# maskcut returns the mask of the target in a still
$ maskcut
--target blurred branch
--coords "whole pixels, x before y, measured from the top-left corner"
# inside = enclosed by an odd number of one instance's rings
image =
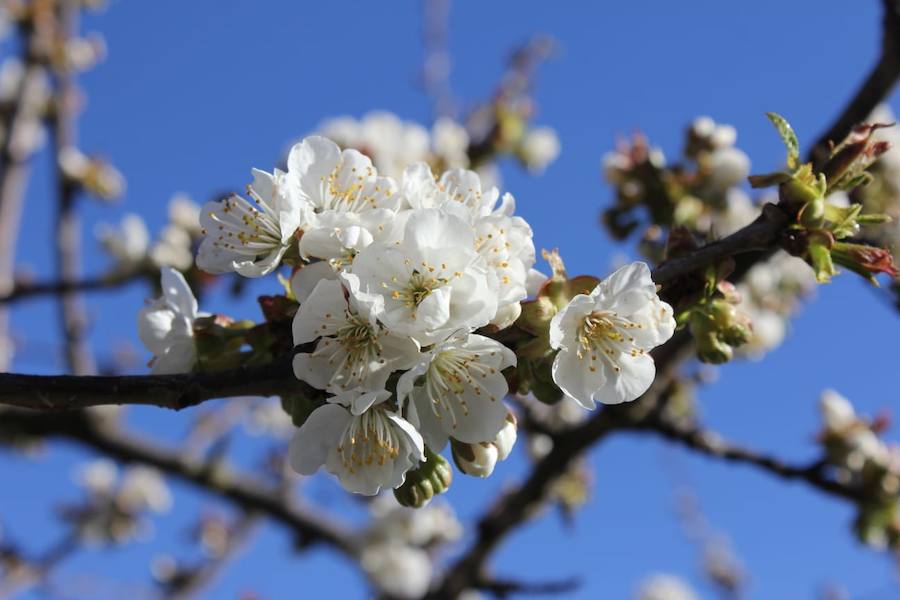
[[[571,594],[581,585],[580,580],[576,578],[557,581],[540,582],[536,583],[494,578],[475,583],[475,588],[502,599],[515,595],[530,596]]]
[[[73,70],[66,65],[58,65],[56,73],[55,110],[52,130],[54,135],[54,159],[57,181],[58,207],[56,226],[56,246],[57,268],[60,281],[69,285],[81,279],[81,226],[76,205],[79,186],[62,171],[61,158],[65,150],[77,147],[76,129],[77,91]],[[97,371],[90,347],[86,339],[87,318],[83,300],[80,294],[70,289],[59,295],[67,362],[70,371],[76,375],[88,375]],[[59,43],[65,44],[77,31],[80,3],[76,0],[59,0],[58,11],[58,32],[61,39]]]
[[[80,548],[79,539],[75,532],[70,532],[55,543],[40,556],[30,561],[20,556],[14,548],[2,549],[0,553],[11,557],[15,556],[14,560],[21,561],[4,578],[0,579],[0,600],[13,598],[35,586],[39,585],[46,580],[54,568]]]
[[[673,423],[658,417],[654,417],[623,426],[634,431],[657,433],[668,439],[704,454],[731,462],[751,465],[784,479],[804,481],[824,493],[856,502],[864,501],[867,497],[862,490],[828,478],[823,469],[823,464],[818,461],[809,465],[794,465],[767,454],[733,444],[725,440],[716,432],[693,425],[682,425]]]
[[[356,552],[355,541],[345,526],[336,522],[323,510],[304,505],[293,499],[289,491],[266,483],[254,477],[233,470],[223,462],[210,463],[185,457],[179,450],[169,449],[138,437],[85,412],[46,414],[16,410],[4,410],[0,419],[0,431],[3,435],[38,439],[52,437],[69,439],[122,462],[148,465],[211,494],[233,503],[246,512],[263,514],[291,530],[296,535],[300,546],[321,542],[348,556],[354,556]]]
[[[836,143],[845,138],[854,126],[865,121],[876,107],[888,97],[900,78],[900,0],[880,0],[884,10],[882,24],[882,41],[879,59],[865,80],[842,112],[829,128],[817,141],[808,158],[819,165],[828,158],[832,142]]]
[[[42,54],[50,36],[46,19],[35,18],[29,26],[23,25],[21,30],[25,70],[15,98],[2,125],[5,135],[0,152],[0,296],[7,296],[14,287],[14,269],[17,243],[21,220],[22,206],[30,169],[29,160],[34,150],[33,145],[25,142],[30,138],[27,130],[34,127],[34,121],[42,99],[44,67],[38,57]],[[8,369],[11,356],[11,343],[8,330],[8,311],[0,306],[0,372]]]
[[[12,304],[22,300],[38,296],[53,295],[59,295],[71,292],[81,292],[118,289],[136,281],[140,280],[146,276],[146,271],[136,270],[117,273],[74,281],[61,280],[18,283],[5,295],[0,295],[0,304]]]

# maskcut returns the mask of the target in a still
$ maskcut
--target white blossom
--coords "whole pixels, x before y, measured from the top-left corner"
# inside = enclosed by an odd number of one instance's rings
[[[193,237],[199,237],[203,231],[200,223],[201,207],[190,198],[187,194],[181,193],[176,193],[170,200],[168,206],[168,217],[170,224],[180,228],[187,232]]]
[[[172,502],[171,493],[162,475],[155,469],[148,467],[132,467],[126,471],[122,478],[118,494],[119,504],[134,514],[146,510],[158,513],[166,512],[171,508]]]
[[[106,459],[99,459],[91,462],[81,467],[76,474],[76,481],[89,492],[93,495],[98,496],[110,496],[114,490],[118,476],[118,469],[113,461]]]
[[[423,354],[419,363],[402,375],[397,385],[397,395],[400,402],[408,401],[409,418],[419,429],[429,447],[435,451],[442,450],[450,436],[464,443],[491,442],[504,426],[507,410],[502,401],[509,388],[501,370],[516,364],[515,354],[497,341],[474,334],[437,343],[429,352]]]
[[[398,542],[386,542],[365,547],[360,558],[361,566],[375,586],[382,592],[392,597],[403,599],[416,600],[423,597],[428,590],[431,581],[432,563],[427,553],[422,549]]]
[[[142,262],[147,255],[150,242],[150,234],[143,219],[138,215],[130,213],[124,216],[117,227],[103,222],[97,226],[96,234],[105,252],[115,259],[120,267],[132,267]]]
[[[636,595],[636,600],[697,600],[698,597],[692,588],[682,579],[673,575],[665,574],[657,574],[649,577],[641,584]]]
[[[827,429],[836,433],[844,432],[858,422],[858,418],[852,405],[844,396],[833,390],[828,389],[823,391],[820,397],[820,410]]]
[[[419,353],[417,345],[410,338],[397,335],[379,326],[369,306],[358,304],[352,296],[346,299],[342,283],[335,280],[321,280],[296,313],[293,323],[293,337],[295,346],[319,339],[314,352],[295,354],[293,365],[296,377],[315,387],[336,393],[356,388],[371,391],[383,390],[390,374],[397,370],[407,369],[418,360]]]
[[[396,193],[396,185],[392,179],[379,175],[370,158],[354,149],[341,150],[332,140],[319,136],[310,136],[293,146],[287,156],[288,176],[299,191],[299,197],[312,213],[303,224],[304,230],[316,227],[316,216],[333,212],[361,213],[378,209],[397,210],[401,202]]]
[[[151,260],[155,266],[160,267],[170,266],[182,271],[187,271],[193,263],[192,240],[189,232],[182,228],[174,225],[167,225],[162,231],[150,250],[149,255]]]
[[[196,350],[193,332],[193,322],[199,315],[197,301],[182,274],[170,268],[163,268],[161,274],[161,284],[163,295],[141,310],[138,319],[138,331],[141,341],[155,355],[151,362],[153,373],[159,374],[187,372],[192,369],[196,361]]]
[[[282,257],[294,238],[295,233],[305,218],[306,213],[298,192],[293,186],[292,179],[277,169],[271,174],[254,168],[253,172],[254,182],[246,187],[252,202],[235,194],[221,201],[205,203],[201,211],[200,221],[205,237],[200,246],[197,257],[197,266],[204,271],[215,274],[235,271],[246,277],[257,277],[267,274],[277,268]]]
[[[742,151],[732,146],[715,150],[708,156],[709,178],[711,185],[719,190],[725,190],[744,181],[750,173],[750,158]]]
[[[457,467],[464,473],[468,475],[483,478],[490,476],[500,458],[499,449],[494,444],[487,442],[479,442],[470,444],[454,443],[452,447],[452,454]]]
[[[324,465],[325,469],[338,477],[344,488],[351,492],[373,496],[382,488],[396,488],[403,483],[407,471],[417,466],[424,458],[424,447],[422,437],[411,424],[390,408],[386,401],[392,396],[388,391],[368,392],[352,390],[330,398],[327,404],[314,410],[293,437],[290,447],[290,463],[296,472],[309,476]]]
[[[372,521],[365,533],[366,542],[372,544],[393,540],[420,547],[432,546],[457,541],[463,536],[463,528],[450,505],[439,500],[433,501],[421,508],[410,508],[399,505],[392,494],[381,494],[370,503]]]
[[[512,214],[512,196],[506,195],[502,204],[498,208],[499,190],[495,187],[483,189],[481,178],[476,172],[462,169],[453,169],[445,171],[437,180],[427,163],[415,163],[404,171],[401,191],[407,206],[414,209],[439,208],[469,221],[495,213],[504,214]]]
[[[559,139],[555,131],[549,127],[539,127],[530,130],[526,133],[521,143],[520,151],[523,159],[529,170],[535,173],[542,173],[558,156],[561,150]]]
[[[559,350],[552,367],[553,380],[563,392],[586,408],[593,409],[596,403],[613,404],[634,400],[647,390],[655,377],[655,365],[648,351],[668,340],[674,332],[675,324],[671,307],[659,300],[646,263],[636,262],[619,269],[600,283],[589,295],[579,294],[552,319],[550,326],[550,345]]]
[[[357,301],[371,305],[378,319],[392,332],[410,336],[423,346],[442,340],[459,329],[473,329],[487,324],[497,312],[497,277],[474,248],[475,242],[471,227],[461,218],[432,209],[415,210],[407,221],[402,241],[392,244],[374,243],[364,249],[355,257],[351,274],[344,274]]]

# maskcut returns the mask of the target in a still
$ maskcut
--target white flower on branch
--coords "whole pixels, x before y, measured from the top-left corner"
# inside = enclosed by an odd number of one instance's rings
[[[358,304],[353,297],[346,298],[341,282],[333,280],[322,280],[300,307],[293,320],[293,338],[295,346],[320,339],[313,353],[297,353],[293,362],[295,376],[315,387],[337,393],[356,388],[371,391],[383,390],[390,374],[395,371],[409,368],[418,360],[419,348],[410,338],[393,334],[380,326],[376,321],[370,307]]]
[[[287,161],[288,174],[299,192],[303,203],[308,207],[311,214],[304,224],[304,229],[315,226],[316,216],[333,212],[345,212],[360,213],[380,209],[396,210],[400,205],[400,199],[396,193],[396,185],[392,179],[380,176],[368,157],[354,149],[343,150],[331,140],[320,136],[309,136],[291,148]]]
[[[254,181],[246,188],[252,202],[235,194],[220,201],[206,202],[201,211],[200,221],[205,237],[200,246],[197,257],[197,266],[204,271],[215,274],[235,271],[246,277],[258,277],[269,273],[279,266],[280,261],[305,217],[305,212],[298,192],[292,185],[292,179],[277,169],[271,174],[254,168],[253,173]]]
[[[424,444],[421,436],[415,428],[390,407],[388,401],[392,395],[388,391],[368,392],[353,390],[330,398],[327,404],[314,410],[292,439],[289,452],[291,467],[300,474],[311,475],[324,465],[325,469],[338,477],[344,488],[351,492],[372,496],[383,488],[396,488],[404,482],[406,473],[424,460]]]
[[[193,323],[198,316],[202,316],[198,311],[197,301],[182,274],[170,268],[164,268],[161,273],[161,284],[163,295],[141,310],[138,319],[138,331],[141,341],[155,355],[151,362],[153,373],[162,374],[189,372],[196,362],[197,355],[193,331]]]
[[[397,397],[402,403],[408,399],[409,418],[420,430],[428,446],[435,451],[440,451],[451,437],[466,443],[491,442],[504,426],[507,413],[503,400],[508,390],[507,382],[501,371],[516,364],[516,355],[497,341],[478,335],[472,334],[436,344],[417,365],[402,375],[397,385]]]
[[[552,319],[550,326],[550,345],[559,350],[552,367],[553,380],[565,394],[589,409],[595,408],[595,403],[614,404],[634,400],[647,390],[655,378],[655,364],[648,351],[668,340],[674,334],[675,324],[671,307],[659,299],[647,265],[639,261],[620,268],[597,286],[590,295],[578,294]]]
[[[476,251],[473,230],[463,219],[432,209],[414,211],[408,219],[402,241],[395,244],[375,243],[362,250],[354,261],[352,274],[345,275],[357,300],[372,306],[378,319],[392,332],[410,336],[423,346],[442,340],[459,329],[473,329],[487,324],[497,314],[497,276]]]
[[[439,208],[471,222],[476,219],[496,213],[501,214],[511,214],[515,204],[510,205],[513,197],[508,194],[504,196],[503,201],[498,208],[499,190],[495,187],[483,188],[481,178],[477,172],[461,169],[448,170],[436,179],[427,163],[415,163],[404,171],[401,190],[408,207],[414,209]]]

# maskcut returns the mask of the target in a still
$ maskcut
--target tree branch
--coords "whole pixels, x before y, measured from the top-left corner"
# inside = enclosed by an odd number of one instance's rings
[[[823,465],[819,462],[804,466],[792,465],[775,457],[730,443],[723,439],[716,432],[695,426],[674,424],[661,418],[653,418],[644,420],[622,427],[634,431],[656,433],[668,439],[704,454],[731,462],[751,465],[784,479],[804,481],[820,491],[843,499],[859,502],[867,498],[862,490],[836,481],[827,477],[823,471]]]
[[[234,503],[246,512],[263,514],[291,530],[302,544],[324,543],[347,556],[356,556],[356,540],[345,526],[336,522],[321,509],[309,507],[294,500],[288,492],[279,487],[273,487],[253,477],[234,471],[222,463],[210,464],[200,460],[186,458],[177,450],[171,450],[142,439],[107,424],[86,412],[47,414],[10,409],[3,411],[0,420],[0,435],[33,438],[59,437],[73,441],[126,463],[136,462],[154,467],[171,476],[189,483],[202,490]]]
[[[72,292],[84,292],[117,289],[139,280],[146,276],[146,272],[137,270],[83,279],[79,281],[56,280],[52,281],[42,281],[18,283],[5,295],[0,296],[0,305],[10,305],[20,301],[38,296],[53,295],[60,295]]]
[[[469,549],[449,568],[440,588],[430,597],[452,599],[483,576],[487,559],[509,531],[527,518],[530,508],[540,500],[551,483],[579,453],[598,441],[618,425],[616,416],[628,411],[628,407],[605,407],[583,425],[555,441],[553,450],[535,465],[525,482],[497,501],[479,521],[477,538]],[[884,99],[900,77],[900,0],[882,0],[885,8],[882,54],[875,69],[839,117],[811,150],[809,156],[812,161],[828,155],[830,139],[840,141]],[[731,253],[749,252],[769,239],[774,242],[778,232],[763,224],[768,217],[764,214],[751,225],[722,240],[708,245],[677,261],[661,264],[653,274],[654,281],[662,283],[714,263]],[[673,371],[680,357],[692,344],[682,331],[654,353],[658,371]],[[655,384],[635,405],[649,418],[654,418],[655,407],[660,398],[659,386]],[[739,264],[733,278],[740,280],[752,266],[769,258],[773,252],[771,248],[751,255]],[[782,476],[810,480],[811,475],[804,469],[796,470],[776,462],[771,467]],[[762,466],[762,462],[750,460],[750,455],[733,453],[725,457],[737,461],[741,455],[750,463]],[[731,238],[744,239],[742,244]]]
[[[304,389],[304,384],[295,378],[291,366],[291,356],[260,367],[240,367],[229,371],[170,375],[98,376],[49,376],[0,373],[0,405],[49,411],[79,409],[103,405],[150,405],[179,410],[196,405],[208,400],[240,396],[271,396],[291,392],[295,393]]]

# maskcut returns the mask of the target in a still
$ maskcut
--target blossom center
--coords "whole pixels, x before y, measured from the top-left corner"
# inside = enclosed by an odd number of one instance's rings
[[[337,446],[337,451],[344,467],[352,474],[358,469],[375,465],[384,466],[387,461],[396,459],[401,448],[401,443],[399,438],[383,409],[379,406],[375,406],[366,411],[361,415],[355,416],[347,426]]]
[[[429,367],[424,388],[432,410],[438,420],[442,420],[445,414],[449,417],[452,428],[457,428],[459,416],[468,416],[469,410],[466,394],[468,389],[477,397],[486,397],[492,401],[497,401],[497,397],[489,392],[483,385],[481,380],[497,373],[497,369],[481,361],[482,354],[469,350],[456,348],[440,352],[432,361]],[[489,355],[494,356],[496,352],[491,351]]]
[[[599,360],[603,360],[609,364],[615,372],[620,372],[619,359],[624,355],[635,357],[645,354],[646,350],[636,344],[636,340],[631,331],[637,329],[643,329],[644,325],[630,321],[611,311],[593,311],[585,317],[580,328],[578,340],[579,344],[576,353],[579,359],[589,361],[588,369],[594,373],[597,368],[595,363]]]

